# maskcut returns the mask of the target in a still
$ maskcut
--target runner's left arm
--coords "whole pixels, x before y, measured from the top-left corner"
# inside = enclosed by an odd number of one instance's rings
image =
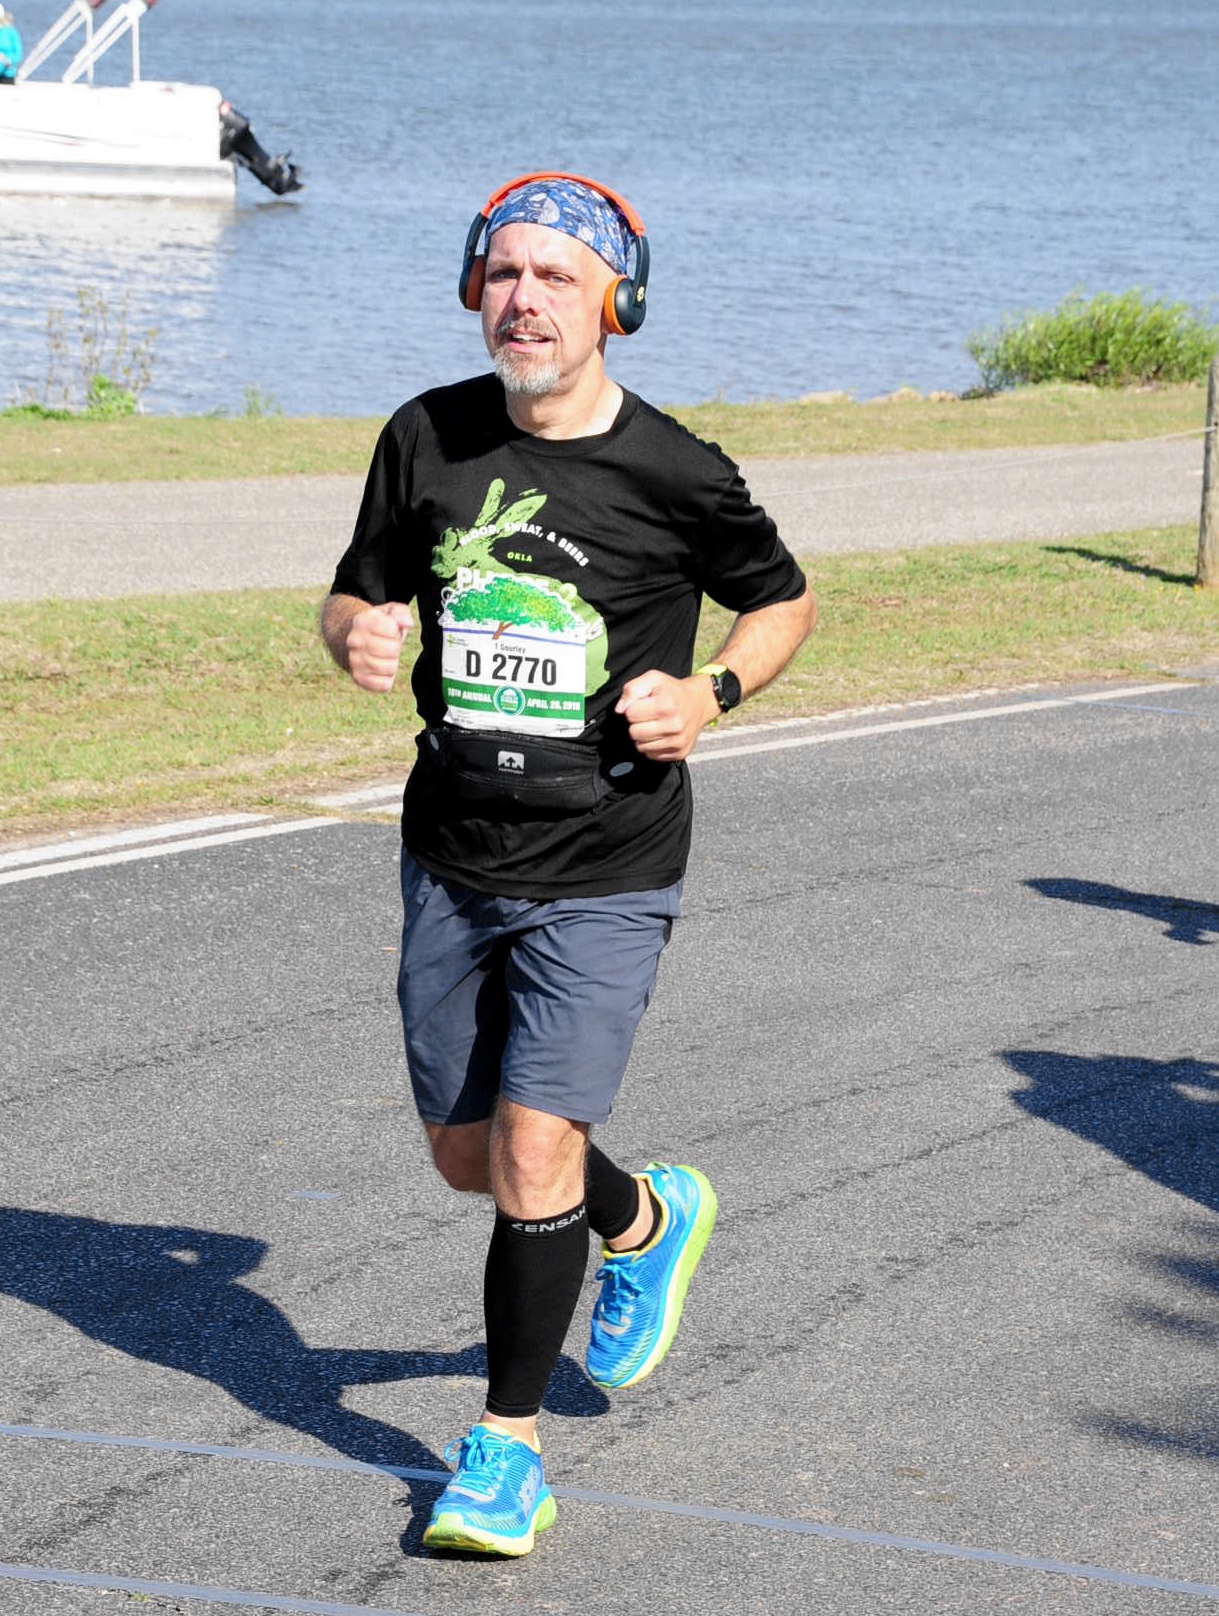
[[[720,715],[709,675],[694,673],[680,680],[658,670],[648,670],[626,683],[615,710],[626,717],[632,741],[642,755],[661,762],[681,761],[690,754],[703,728]],[[744,698],[763,688],[781,672],[816,623],[816,605],[807,583],[803,595],[740,614],[713,661],[727,665],[740,681]]]

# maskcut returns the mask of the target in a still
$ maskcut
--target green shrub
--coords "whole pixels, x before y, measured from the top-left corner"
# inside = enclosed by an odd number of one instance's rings
[[[1149,301],[1139,289],[1117,294],[1101,293],[1087,300],[1074,293],[1052,311],[1005,317],[998,327],[971,335],[966,347],[980,368],[984,391],[992,392],[1004,387],[1055,381],[1118,386],[1203,380],[1219,347],[1219,331],[1184,304]]]
[[[119,419],[135,414],[137,409],[137,399],[135,393],[117,383],[104,374],[98,373],[91,377],[85,399],[84,413],[88,418],[108,420]]]
[[[57,407],[34,401],[30,401],[6,407],[0,411],[0,419],[11,420],[71,420],[74,412],[65,407]]]

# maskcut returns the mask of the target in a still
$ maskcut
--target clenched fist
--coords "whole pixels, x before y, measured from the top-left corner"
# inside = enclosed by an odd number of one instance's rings
[[[405,635],[413,626],[413,617],[409,608],[402,603],[390,602],[383,606],[371,607],[355,614],[350,620],[345,641],[346,665],[354,682],[362,688],[373,692],[384,693],[392,689],[398,669]]]

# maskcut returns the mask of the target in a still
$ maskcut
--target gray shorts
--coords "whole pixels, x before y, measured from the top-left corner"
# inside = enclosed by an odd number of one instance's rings
[[[404,916],[398,992],[415,1105],[425,1123],[465,1124],[489,1118],[499,1093],[526,1107],[591,1124],[607,1120],[629,1058],[634,1034],[652,993],[660,955],[679,912],[680,883],[662,890],[542,901],[491,896],[430,875],[404,851],[401,870]]]

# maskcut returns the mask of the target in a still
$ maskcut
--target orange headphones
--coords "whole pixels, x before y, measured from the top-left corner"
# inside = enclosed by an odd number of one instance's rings
[[[630,230],[635,250],[633,274],[615,278],[606,291],[603,312],[604,325],[610,333],[626,336],[638,330],[646,316],[646,289],[650,256],[643,220],[624,198],[600,183],[579,175],[560,172],[539,172],[517,177],[493,193],[473,220],[468,233],[459,281],[459,297],[463,306],[474,313],[480,309],[485,277],[485,254],[479,252],[480,241],[494,209],[509,194],[528,182],[562,179],[582,184],[605,198],[619,211]]]

